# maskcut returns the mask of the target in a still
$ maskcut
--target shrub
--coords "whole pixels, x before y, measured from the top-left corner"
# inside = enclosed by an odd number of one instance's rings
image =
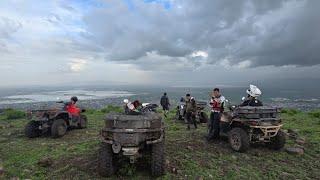
[[[284,113],[289,115],[292,116],[297,114],[301,112],[300,111],[296,109],[282,109],[281,113]]]
[[[308,113],[309,115],[310,116],[314,118],[320,118],[320,111],[312,111]]]
[[[89,114],[93,114],[98,110],[92,109],[86,109],[86,113]]]
[[[106,113],[115,112],[119,113],[123,112],[123,109],[119,106],[107,105],[109,106],[107,106],[99,111],[102,111],[100,112]]]
[[[25,116],[25,112],[18,110],[10,109],[8,109],[4,111],[4,115],[7,117],[5,118],[9,120],[13,119],[17,119],[24,118]]]

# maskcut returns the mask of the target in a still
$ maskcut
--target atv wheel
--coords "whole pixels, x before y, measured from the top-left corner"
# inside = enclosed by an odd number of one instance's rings
[[[208,117],[206,113],[205,112],[201,112],[200,115],[199,119],[200,123],[207,123],[208,121]]]
[[[151,166],[151,171],[153,176],[160,176],[164,174],[165,168],[165,164],[164,147],[164,141],[163,141],[159,143],[157,143],[152,145],[152,149]]]
[[[83,129],[87,127],[87,117],[85,115],[81,115],[80,118],[79,125],[78,123],[78,128]]]
[[[41,130],[39,128],[39,123],[35,121],[30,121],[30,123],[29,121],[25,127],[25,135],[29,138],[34,138],[40,136],[41,132]]]
[[[114,174],[113,159],[113,154],[111,145],[105,143],[101,143],[100,148],[98,152],[98,165],[97,169],[99,174],[104,177],[111,176]]]
[[[65,136],[65,134],[67,130],[67,126],[64,120],[62,119],[56,119],[58,120],[54,120],[54,121],[51,128],[51,134],[53,138],[55,138],[62,137],[64,134]]]
[[[275,150],[278,150],[283,148],[286,142],[286,140],[285,135],[283,131],[279,130],[276,136],[275,136],[271,138],[271,142],[267,145],[271,148]]]
[[[178,120],[182,120],[182,116],[180,114],[178,109],[176,112],[176,118],[174,119]]]
[[[232,149],[238,152],[243,152],[247,151],[250,145],[249,137],[248,136],[247,132],[240,128],[234,128],[229,132],[228,136],[229,142],[231,146]]]

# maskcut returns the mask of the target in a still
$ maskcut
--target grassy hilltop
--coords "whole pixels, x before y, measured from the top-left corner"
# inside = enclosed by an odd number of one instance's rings
[[[186,125],[174,121],[174,111],[171,111],[169,116],[165,119],[166,125],[166,154],[167,174],[159,178],[168,179],[202,179],[316,179],[320,177],[320,111],[306,112],[302,112],[294,110],[284,110],[282,114],[284,125],[284,129],[294,129],[302,136],[306,138],[305,151],[304,155],[297,155],[289,154],[283,150],[279,151],[270,150],[265,147],[253,147],[246,153],[237,153],[232,151],[226,141],[222,141],[209,144],[203,139],[207,132],[206,126],[203,125],[197,130],[186,131]],[[0,174],[0,179],[5,179],[17,177],[21,179],[103,179],[96,172],[96,154],[99,142],[98,134],[104,123],[103,121],[105,114],[111,111],[119,111],[119,108],[111,106],[101,110],[90,110],[86,112],[89,120],[87,129],[69,131],[64,137],[57,139],[53,139],[49,137],[42,137],[34,139],[29,139],[24,136],[24,125],[28,122],[21,113],[14,110],[11,110],[0,115],[0,170],[3,169],[2,175]],[[139,165],[135,166],[124,164],[120,169],[117,175],[109,178],[114,179],[149,179],[148,165],[145,161],[141,161]],[[294,144],[293,140],[288,139],[286,146],[291,146]]]

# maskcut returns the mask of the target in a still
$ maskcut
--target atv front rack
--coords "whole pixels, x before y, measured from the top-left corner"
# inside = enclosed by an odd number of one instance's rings
[[[263,135],[263,136],[260,137],[263,138],[268,138],[275,137],[282,126],[282,123],[281,125],[273,126],[249,126],[252,128],[260,129],[262,131]]]

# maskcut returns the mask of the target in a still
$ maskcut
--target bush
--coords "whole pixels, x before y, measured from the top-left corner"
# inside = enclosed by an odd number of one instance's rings
[[[300,111],[295,109],[282,109],[281,113],[284,113],[289,115],[292,116],[297,114],[301,112]]]
[[[320,111],[312,111],[308,113],[309,115],[310,116],[314,118],[320,118]]]
[[[102,111],[100,112],[106,113],[115,112],[119,113],[123,112],[123,108],[122,108],[119,106],[107,105],[109,106],[107,106],[99,111]]]
[[[94,109],[86,109],[86,114],[93,114],[98,111]]]
[[[17,119],[24,118],[25,116],[25,112],[18,110],[10,109],[8,109],[4,111],[4,115],[7,117],[5,118],[9,120],[13,119]]]

